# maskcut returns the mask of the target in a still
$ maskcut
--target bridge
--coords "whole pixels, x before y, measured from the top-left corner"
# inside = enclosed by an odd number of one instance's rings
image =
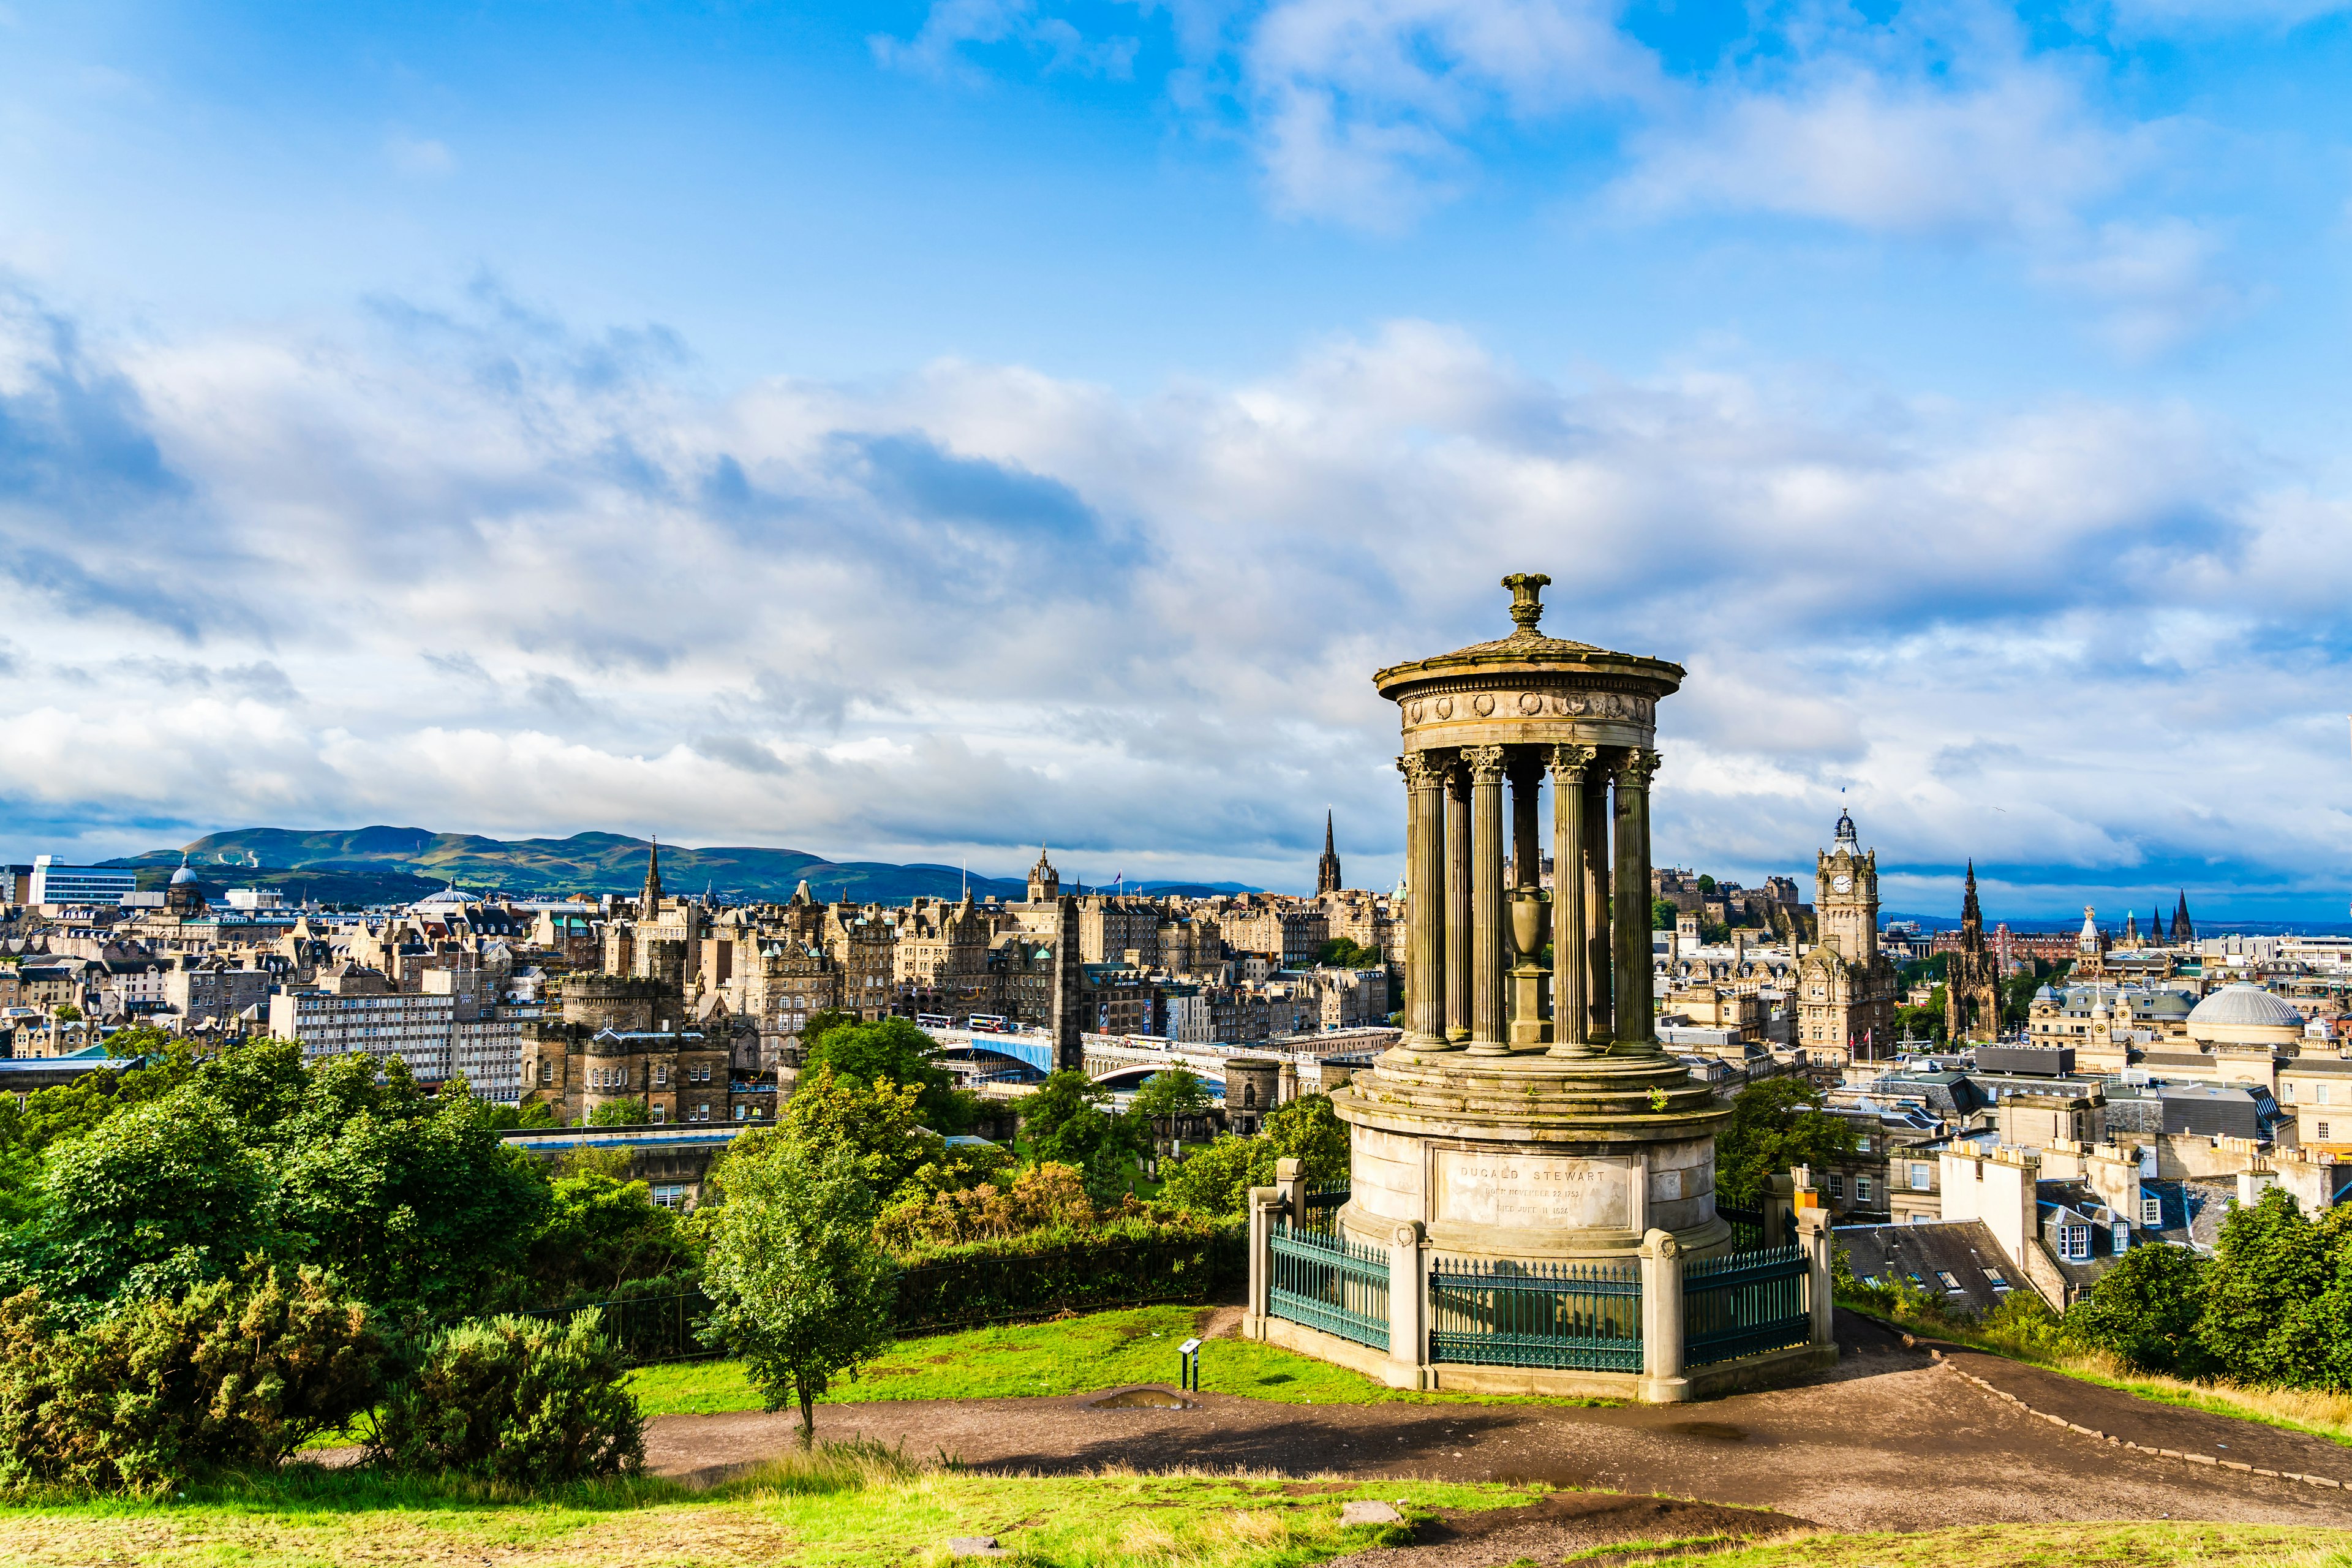
[[[1087,1033],[1081,1036],[1085,1071],[1091,1079],[1115,1090],[1133,1090],[1157,1072],[1182,1067],[1202,1079],[1212,1096],[1223,1097],[1227,1060],[1244,1059],[1270,1062],[1285,1069],[1285,1099],[1302,1093],[1328,1092],[1347,1081],[1353,1070],[1398,1041],[1399,1030],[1377,1027],[1277,1037],[1262,1045],[1236,1046]],[[1045,1073],[1054,1070],[1054,1037],[1042,1031],[1000,1033],[949,1028],[928,1029],[945,1049],[969,1051],[977,1058],[993,1056]]]

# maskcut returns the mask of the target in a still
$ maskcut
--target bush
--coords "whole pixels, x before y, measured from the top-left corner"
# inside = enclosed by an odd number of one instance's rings
[[[2140,1371],[2200,1377],[2213,1371],[2212,1359],[2196,1333],[2205,1305],[2207,1261],[2186,1248],[2162,1245],[2143,1245],[2132,1248],[2065,1314],[2068,1330],[2084,1342],[2111,1352],[2127,1365]]]
[[[877,1239],[902,1255],[923,1246],[945,1246],[1060,1228],[1081,1229],[1093,1226],[1098,1216],[1078,1171],[1066,1164],[1048,1162],[1024,1168],[1008,1182],[982,1184],[960,1191],[938,1193],[929,1200],[902,1203],[887,1211],[877,1225]]]
[[[1349,1173],[1348,1132],[1326,1094],[1302,1096],[1267,1114],[1262,1132],[1253,1139],[1226,1134],[1171,1168],[1163,1193],[1169,1200],[1192,1212],[1208,1216],[1229,1216],[1243,1213],[1250,1187],[1272,1184],[1278,1159],[1299,1158],[1309,1181],[1327,1182],[1343,1179]]]
[[[426,1348],[420,1367],[394,1391],[378,1415],[373,1456],[394,1468],[418,1471],[447,1470],[529,1487],[637,1471],[643,1467],[643,1423],[635,1400],[622,1385],[627,1369],[620,1348],[603,1332],[599,1313],[585,1310],[559,1323],[508,1315],[459,1324],[438,1332]]]
[[[150,1300],[79,1331],[36,1290],[0,1302],[0,1484],[15,1491],[43,1484],[150,1493],[195,1475],[232,1466],[276,1466],[313,1436],[340,1426],[377,1401],[385,1351],[364,1306],[333,1296],[315,1268],[293,1276],[274,1269],[195,1286],[181,1300]]]

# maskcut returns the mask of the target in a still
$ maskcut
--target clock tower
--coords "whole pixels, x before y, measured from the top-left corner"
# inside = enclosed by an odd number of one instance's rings
[[[1824,944],[1834,945],[1847,960],[1859,963],[1877,953],[1879,901],[1874,850],[1865,854],[1859,847],[1855,826],[1849,814],[1841,811],[1832,851],[1818,856],[1815,906],[1820,937]]]
[[[1820,941],[1802,957],[1797,976],[1798,1046],[1813,1066],[1834,1067],[1851,1060],[1882,1060],[1890,1057],[1900,981],[1898,971],[1879,951],[1879,892],[1874,851],[1863,851],[1850,814],[1841,812],[1832,849],[1817,856],[1815,910]]]

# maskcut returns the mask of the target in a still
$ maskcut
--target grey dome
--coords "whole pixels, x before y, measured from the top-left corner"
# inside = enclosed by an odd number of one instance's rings
[[[2189,1016],[2189,1023],[2225,1026],[2282,1026],[2300,1029],[2305,1022],[2301,1014],[2284,1001],[2249,983],[2237,981],[2222,987],[2198,1004]]]
[[[2050,1003],[2054,1004],[2060,1001],[2058,994],[2053,987],[2045,984],[2037,989],[2032,999],[2035,1003]]]
[[[171,885],[184,885],[195,882],[197,878],[192,868],[184,863],[175,870],[169,880]]]

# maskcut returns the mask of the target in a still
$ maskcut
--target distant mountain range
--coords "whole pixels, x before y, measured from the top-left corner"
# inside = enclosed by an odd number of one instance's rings
[[[105,862],[139,869],[142,889],[162,888],[184,856],[210,900],[231,885],[276,889],[290,900],[371,904],[411,901],[454,882],[466,890],[546,898],[582,893],[633,893],[642,887],[650,841],[607,833],[583,833],[561,839],[498,840],[478,836],[379,826],[352,830],[299,831],[258,827],[209,835],[185,846]],[[968,880],[957,867],[833,861],[798,850],[759,847],[692,848],[664,845],[660,853],[664,888],[672,894],[710,893],[723,901],[785,900],[804,879],[820,900],[901,901],[918,895],[956,899]],[[975,875],[968,878],[974,897],[1018,900],[1027,894],[1024,881]],[[1130,883],[1130,890],[1200,895],[1250,890],[1239,884]]]

